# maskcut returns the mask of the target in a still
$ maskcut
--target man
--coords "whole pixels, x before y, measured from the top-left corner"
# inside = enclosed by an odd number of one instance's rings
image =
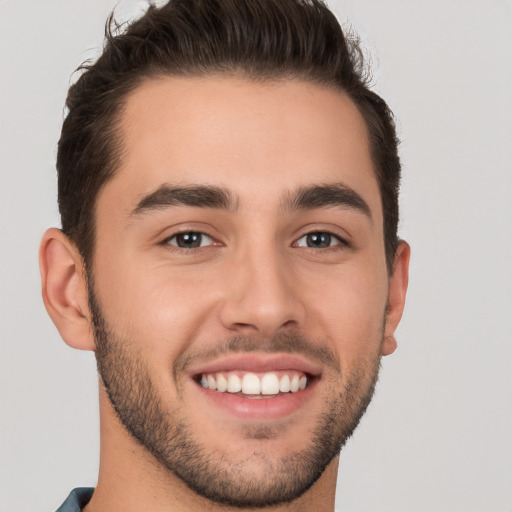
[[[62,230],[49,229],[43,237],[40,254],[44,303],[64,340],[74,348],[95,351],[100,381],[101,455],[97,489],[76,489],[59,510],[114,511],[274,510],[332,512],[340,449],[356,427],[373,394],[381,357],[396,350],[394,334],[403,310],[407,285],[409,246],[397,238],[399,163],[393,119],[384,101],[365,87],[357,49],[347,42],[334,16],[317,0],[173,0],[159,9],[154,7],[117,37],[109,33],[105,50],[70,89],[57,159]]]

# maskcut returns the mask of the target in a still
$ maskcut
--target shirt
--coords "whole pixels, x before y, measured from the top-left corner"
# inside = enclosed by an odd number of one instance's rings
[[[83,507],[88,504],[94,492],[94,488],[83,487],[81,488],[75,488],[69,495],[63,504],[58,508],[56,512],[81,512]]]

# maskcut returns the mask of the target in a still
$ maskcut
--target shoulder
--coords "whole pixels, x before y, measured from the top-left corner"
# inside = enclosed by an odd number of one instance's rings
[[[94,492],[94,488],[86,487],[80,488],[75,488],[69,495],[65,501],[55,512],[81,512],[83,507],[89,502]]]

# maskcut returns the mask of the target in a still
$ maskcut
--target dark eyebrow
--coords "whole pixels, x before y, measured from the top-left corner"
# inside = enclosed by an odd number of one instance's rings
[[[289,210],[310,209],[332,207],[343,207],[357,210],[365,215],[372,221],[371,211],[367,202],[363,199],[361,195],[353,189],[341,183],[316,185],[304,187],[299,189],[295,192],[286,196],[283,205],[284,209]]]
[[[138,215],[150,211],[163,209],[172,206],[189,206],[194,207],[233,210],[237,210],[237,203],[233,198],[229,191],[220,187],[208,185],[180,186],[173,186],[166,184],[160,186],[157,190],[143,197],[138,203],[130,215]]]

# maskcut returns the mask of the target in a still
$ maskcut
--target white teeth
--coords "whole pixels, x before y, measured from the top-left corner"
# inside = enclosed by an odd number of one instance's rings
[[[216,378],[217,384],[217,390],[221,392],[225,392],[228,388],[228,382],[226,378],[221,374],[217,374]]]
[[[290,387],[291,392],[297,392],[299,389],[299,376],[295,374],[292,378],[291,380]]]
[[[252,373],[246,373],[242,379],[242,392],[245,394],[261,394],[261,382],[258,376]]]
[[[261,393],[268,395],[275,395],[279,393],[280,389],[280,385],[278,377],[275,373],[266,373],[261,380]]]
[[[220,392],[239,393],[240,391],[245,395],[253,395],[254,398],[260,395],[271,396],[290,392],[294,393],[305,389],[308,384],[308,378],[306,375],[294,372],[287,373],[281,372],[280,378],[276,372],[270,372],[266,373],[261,376],[251,372],[244,373],[242,378],[234,372],[210,374],[204,374],[201,376],[200,383],[202,387],[211,389]]]
[[[235,374],[229,374],[228,377],[227,382],[228,384],[227,391],[231,393],[236,393],[241,391],[242,389],[241,381],[239,377]]]
[[[286,393],[290,392],[290,380],[289,376],[285,374],[281,379],[280,382],[280,386],[279,390],[282,392]]]
[[[209,375],[207,378],[208,387],[213,390],[217,389],[217,386],[215,377],[212,376],[214,375]]]

